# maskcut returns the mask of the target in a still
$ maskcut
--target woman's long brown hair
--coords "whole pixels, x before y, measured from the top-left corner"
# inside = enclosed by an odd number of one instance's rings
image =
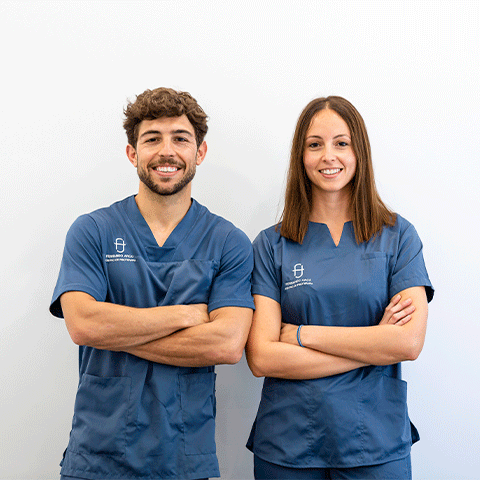
[[[352,209],[352,218],[357,244],[367,241],[380,231],[386,225],[394,225],[397,217],[381,200],[377,191],[374,178],[370,144],[365,124],[362,117],[352,104],[342,97],[330,96],[313,100],[305,107],[298,119],[292,143],[290,162],[287,178],[284,207],[280,222],[280,231],[281,235],[301,244],[307,231],[312,204],[312,194],[311,183],[306,173],[303,160],[306,135],[314,116],[323,109],[330,109],[337,113],[346,123],[350,131],[352,142],[352,146],[357,162],[355,175],[353,180],[351,205]]]

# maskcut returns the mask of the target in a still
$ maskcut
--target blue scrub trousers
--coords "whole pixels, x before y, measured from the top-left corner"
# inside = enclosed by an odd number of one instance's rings
[[[257,480],[278,480],[282,479],[289,480],[385,480],[411,480],[412,476],[411,469],[411,460],[410,455],[402,459],[378,465],[366,466],[351,468],[292,468],[282,466],[265,461],[254,455],[254,478]]]
[[[89,480],[87,479],[77,477],[65,476],[61,475],[60,480]],[[200,480],[210,480],[207,478],[203,479],[197,479]]]

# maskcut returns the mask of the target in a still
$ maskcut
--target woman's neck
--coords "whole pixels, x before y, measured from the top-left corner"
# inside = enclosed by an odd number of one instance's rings
[[[333,192],[330,194],[314,195],[312,199],[312,206],[310,214],[310,221],[318,223],[324,223],[328,225],[340,224],[342,225],[346,222],[352,220],[351,198],[350,194],[346,195],[341,192]]]

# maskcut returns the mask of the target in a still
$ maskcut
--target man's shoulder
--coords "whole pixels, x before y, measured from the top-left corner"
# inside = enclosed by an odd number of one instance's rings
[[[100,208],[81,215],[75,219],[68,230],[67,235],[67,243],[76,242],[76,243],[88,240],[94,243],[101,242],[106,233],[117,226],[125,227],[126,206],[133,196],[114,203],[109,206]]]
[[[88,216],[97,220],[110,220],[117,217],[121,217],[125,216],[128,205],[135,199],[133,195],[120,200],[115,202],[108,206],[102,207],[92,211],[83,216]]]
[[[211,229],[215,236],[224,237],[232,237],[242,242],[250,242],[247,235],[230,221],[219,215],[211,212],[208,208],[195,201],[198,210],[197,219],[197,227],[204,229]]]
[[[108,206],[99,208],[90,212],[81,215],[75,220],[74,224],[89,225],[96,224],[100,226],[108,224],[118,219],[124,218],[126,213],[126,209],[129,202],[135,197],[131,196],[118,201]]]

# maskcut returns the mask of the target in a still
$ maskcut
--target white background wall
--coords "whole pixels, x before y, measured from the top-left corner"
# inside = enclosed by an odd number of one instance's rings
[[[165,85],[191,92],[210,116],[207,157],[194,180],[194,196],[214,212],[229,218],[253,239],[260,230],[274,223],[279,209],[291,137],[299,112],[313,97],[334,94],[346,97],[362,112],[370,134],[379,189],[385,201],[415,225],[423,241],[425,260],[437,293],[430,309],[427,343],[419,360],[403,367],[409,386],[409,411],[423,438],[413,449],[414,479],[480,479],[479,416],[479,225],[480,2],[472,0],[432,1],[195,1],[169,0],[161,1],[82,1],[0,2],[1,257],[0,384],[0,479],[58,479],[60,457],[67,443],[77,382],[77,350],[67,334],[63,321],[50,317],[48,306],[58,272],[66,231],[77,216],[137,192],[138,179],[125,154],[126,138],[122,128],[122,110],[127,100],[146,89]],[[244,360],[235,367],[219,367],[217,444],[223,479],[251,479],[252,456],[244,447],[259,400],[261,381],[252,377]]]

